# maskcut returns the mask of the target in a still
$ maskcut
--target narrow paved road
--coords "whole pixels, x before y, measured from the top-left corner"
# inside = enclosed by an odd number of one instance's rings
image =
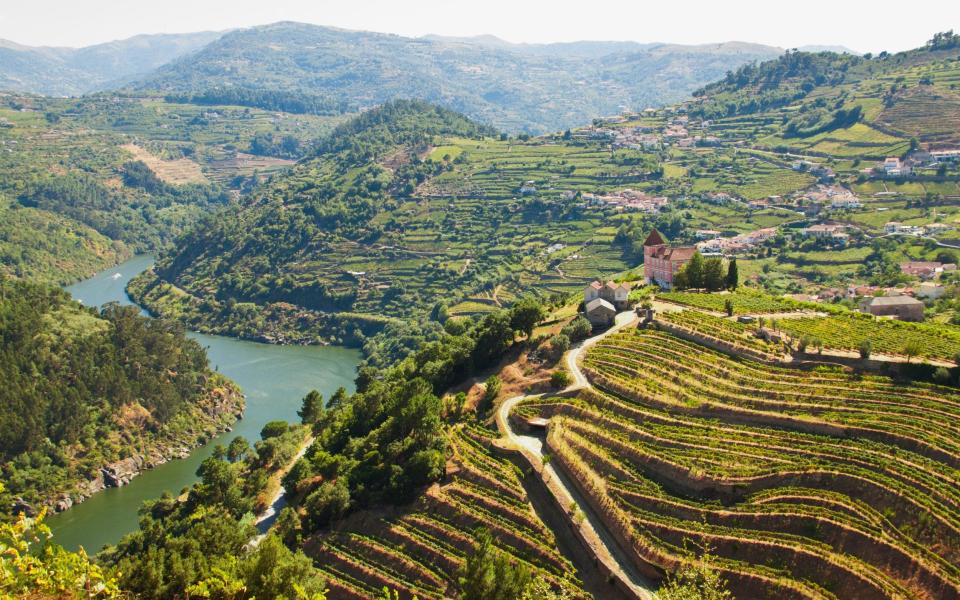
[[[255,549],[262,541],[275,522],[280,512],[287,504],[285,487],[280,485],[269,506],[261,513],[256,517],[255,524],[259,533],[248,544]],[[313,442],[313,437],[311,434],[305,441],[297,453],[287,464],[280,474],[280,478],[294,466],[299,459],[303,457]]]
[[[561,507],[576,506],[585,517],[580,523],[575,525],[594,552],[598,561],[630,590],[635,598],[642,600],[652,600],[655,586],[639,573],[631,560],[615,541],[604,522],[589,506],[586,500],[572,484],[563,473],[556,470],[552,464],[543,462],[543,442],[539,437],[517,434],[510,425],[509,416],[514,407],[523,400],[543,395],[518,396],[505,400],[497,410],[496,421],[500,433],[515,446],[540,475],[543,482]],[[574,391],[588,387],[590,383],[579,368],[578,361],[583,351],[605,337],[622,329],[636,320],[634,312],[624,312],[617,315],[614,326],[602,333],[586,340],[567,354],[566,364],[574,380],[564,391]],[[564,518],[571,519],[569,512]]]

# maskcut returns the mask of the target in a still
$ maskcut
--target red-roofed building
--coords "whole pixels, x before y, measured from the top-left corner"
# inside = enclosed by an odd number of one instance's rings
[[[690,260],[697,251],[697,247],[691,246],[673,247],[668,245],[658,231],[653,230],[644,243],[644,275],[647,283],[655,283],[665,288],[672,288],[674,275]]]

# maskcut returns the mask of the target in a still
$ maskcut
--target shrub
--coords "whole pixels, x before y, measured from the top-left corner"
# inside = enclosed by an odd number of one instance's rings
[[[948,384],[951,379],[951,375],[949,370],[941,366],[936,369],[933,374],[933,379],[936,383],[941,384]]]
[[[566,387],[571,383],[571,379],[568,373],[562,370],[557,370],[550,376],[550,384],[555,389],[562,389]]]
[[[563,328],[562,333],[567,336],[572,343],[575,343],[583,340],[590,336],[592,330],[592,326],[588,320],[580,314],[567,325]]]
[[[555,359],[559,359],[570,347],[571,341],[567,336],[561,333],[562,334],[557,334],[551,337],[549,341],[550,351],[551,356]]]
[[[872,343],[868,340],[863,340],[859,345],[859,354],[861,359],[866,360],[870,358],[872,351]]]

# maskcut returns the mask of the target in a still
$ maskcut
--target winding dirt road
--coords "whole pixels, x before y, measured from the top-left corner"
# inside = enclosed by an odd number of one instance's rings
[[[563,473],[555,469],[549,462],[544,463],[543,442],[539,437],[519,434],[513,430],[508,417],[514,407],[523,400],[541,397],[542,394],[517,396],[504,401],[497,410],[496,420],[499,431],[510,444],[518,450],[540,476],[542,481],[561,507],[576,507],[577,511],[571,510],[563,516],[575,527],[594,553],[597,561],[614,577],[620,580],[621,588],[628,590],[631,596],[640,600],[652,600],[655,585],[639,573],[627,555],[616,542],[604,523]],[[563,392],[573,392],[591,385],[580,369],[578,362],[584,350],[605,337],[622,329],[637,320],[634,312],[623,312],[616,316],[615,325],[599,335],[589,338],[567,353],[566,365],[574,380]],[[584,515],[582,519],[573,519],[574,512]]]

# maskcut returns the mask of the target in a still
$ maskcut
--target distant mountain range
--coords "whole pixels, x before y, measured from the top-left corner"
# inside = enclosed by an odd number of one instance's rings
[[[140,35],[128,39],[79,48],[39,47],[24,46],[5,40],[0,40],[0,89],[5,90],[37,93],[56,96],[79,95],[118,86],[144,75],[177,58],[200,49],[221,36],[224,32],[199,32],[182,34]]]
[[[601,115],[679,101],[698,88],[747,63],[771,59],[783,53],[781,48],[737,42],[692,46],[614,41],[591,41],[545,44],[514,44],[492,36],[461,38],[434,36],[410,38],[395,35],[353,31],[284,21],[242,30],[142,36],[78,49],[24,46],[0,40],[0,90],[23,91],[52,95],[78,95],[112,89],[128,89],[137,93],[206,94],[241,89],[256,97],[261,92],[282,92],[324,99],[358,110],[400,97],[431,101],[508,131],[544,132],[573,126]]]
[[[562,129],[608,113],[680,100],[698,87],[746,63],[774,58],[783,52],[780,48],[740,43],[684,46],[622,42],[586,42],[537,45],[513,44],[488,36],[477,38],[408,37],[284,22],[230,32],[199,51],[166,65],[134,85],[138,91],[197,92],[232,86],[306,92],[348,100],[360,109],[398,98],[414,98],[433,102],[506,130],[538,132]]]

